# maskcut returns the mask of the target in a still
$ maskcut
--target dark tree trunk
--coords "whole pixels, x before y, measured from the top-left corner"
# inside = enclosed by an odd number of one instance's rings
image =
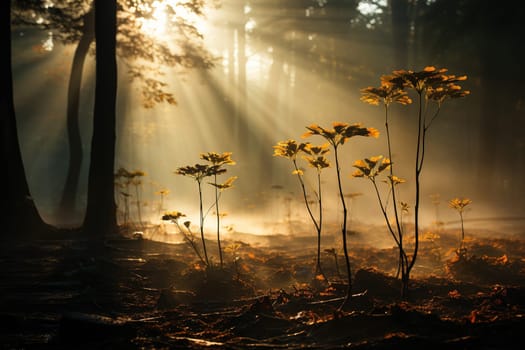
[[[408,64],[408,57],[410,34],[409,2],[405,0],[391,0],[391,18],[392,32],[394,47],[394,62],[396,66],[395,69],[406,69]]]
[[[94,13],[91,9],[84,17],[84,23],[82,35],[75,52],[72,64],[68,89],[67,112],[67,128],[69,148],[69,159],[68,170],[65,184],[62,193],[59,210],[60,216],[66,218],[70,218],[76,214],[76,201],[78,194],[79,181],[83,157],[82,143],[79,126],[79,104],[83,70],[85,59],[88,53],[90,46],[94,39]]]
[[[13,94],[13,85],[11,53],[11,1],[0,1],[0,41],[4,44],[1,53],[1,58],[0,101],[0,111],[2,139],[2,163],[6,165],[7,174],[6,181],[7,195],[2,196],[3,205],[2,214],[3,218],[2,223],[7,226],[7,231],[3,230],[2,234],[21,236],[26,236],[40,233],[49,227],[42,219],[30,194],[19,144]]]
[[[91,147],[91,153],[88,182],[88,198],[85,218],[83,228],[93,237],[99,237],[110,234],[116,233],[117,228],[116,209],[114,194],[114,170],[116,131],[116,106],[117,84],[116,39],[116,0],[94,0],[95,18],[96,62],[96,77],[93,133]]]

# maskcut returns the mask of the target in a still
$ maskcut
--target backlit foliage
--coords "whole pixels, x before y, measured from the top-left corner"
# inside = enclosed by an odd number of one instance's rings
[[[190,221],[185,221],[183,224],[184,228],[180,225],[179,221],[182,217],[186,217],[186,215],[179,211],[170,211],[172,212],[167,212],[162,216],[162,220],[167,221],[171,221],[177,228],[179,232],[183,237],[185,242],[190,246],[196,255],[199,259],[202,265],[207,266],[207,261],[203,257],[197,245],[195,236],[190,228]]]
[[[339,146],[344,145],[348,139],[356,136],[371,137],[377,138],[380,132],[374,128],[363,127],[361,123],[350,124],[345,122],[332,122],[332,128],[326,128],[317,124],[313,124],[306,127],[308,131],[302,135],[304,139],[316,135],[320,136],[327,140],[332,147],[334,152],[336,174],[340,201],[343,213],[343,221],[341,233],[342,237],[343,250],[345,258],[347,276],[348,280],[348,287],[345,299],[341,306],[342,309],[349,301],[351,295],[352,285],[351,269],[347,245],[347,221],[348,211],[342,186],[340,169],[339,156],[338,152]]]
[[[303,159],[305,159],[311,167],[315,168],[319,171],[324,168],[331,167],[328,159],[323,155],[329,152],[329,144],[324,144],[319,146],[315,146],[308,143],[307,144],[302,151],[308,155],[303,156]]]
[[[229,188],[233,187],[233,183],[237,178],[236,176],[230,177],[224,182],[219,184],[217,181],[217,176],[218,174],[226,172],[226,169],[222,168],[223,165],[235,165],[236,163],[231,159],[232,152],[224,152],[220,154],[216,152],[209,152],[207,153],[202,153],[200,156],[201,159],[207,161],[211,163],[213,167],[218,167],[216,172],[213,174],[214,180],[213,182],[209,182],[209,184],[215,187],[215,202],[214,202],[216,217],[216,225],[217,239],[219,255],[220,265],[222,269],[223,265],[223,258],[220,235],[220,217],[222,216],[219,210],[219,197],[221,192]]]
[[[208,177],[226,172],[226,169],[223,169],[218,165],[196,164],[193,166],[187,166],[179,167],[175,172],[176,174],[185,176],[190,177],[194,179],[199,183],[206,177]]]
[[[455,209],[459,212],[463,212],[465,209],[465,207],[469,205],[472,201],[471,199],[467,198],[454,198],[449,201],[449,206],[454,209]]]
[[[225,152],[221,154],[214,152],[209,152],[207,153],[203,153],[199,156],[202,160],[206,160],[214,165],[220,165],[218,166],[227,165],[234,165],[237,163],[231,159],[232,152]]]
[[[215,189],[215,199],[214,203],[217,222],[217,236],[220,264],[221,268],[223,265],[223,260],[220,235],[220,220],[221,214],[219,210],[219,198],[221,193],[226,189],[233,187],[233,183],[237,178],[236,176],[228,178],[224,183],[218,183],[217,176],[226,172],[227,170],[223,165],[233,165],[237,164],[231,158],[232,152],[225,152],[220,154],[216,152],[200,153],[200,159],[207,161],[212,164],[197,164],[190,166],[179,167],[175,172],[176,174],[190,177],[196,180],[198,186],[199,198],[200,226],[201,236],[204,254],[204,258],[207,267],[210,267],[204,235],[204,222],[206,215],[203,209],[203,200],[201,184],[203,179],[207,177],[213,177],[213,182],[209,182]]]
[[[142,203],[140,196],[141,192],[140,189],[142,185],[142,178],[147,175],[144,171],[138,170],[130,171],[123,167],[120,167],[114,175],[116,187],[122,189],[119,193],[124,202],[123,214],[123,221],[124,225],[127,225],[130,218],[129,200],[132,196],[130,187],[134,185],[135,191],[135,202],[137,210],[137,220],[139,225],[143,226],[141,209]]]
[[[448,70],[444,68],[438,68],[431,66],[427,66],[422,71],[416,72],[409,70],[394,70],[391,75],[385,75],[381,77],[381,83],[379,87],[368,87],[361,90],[362,95],[361,100],[366,103],[378,106],[380,102],[387,106],[394,102],[404,105],[412,103],[412,99],[408,96],[407,89],[412,89],[421,94],[427,99],[437,102],[441,104],[447,99],[451,99],[464,97],[470,94],[470,91],[462,89],[458,82],[467,81],[467,75],[458,76],[445,74]]]
[[[390,184],[389,194],[392,198],[393,224],[385,205],[389,201],[382,199],[375,182],[375,177],[380,173],[375,170],[376,164],[369,163],[372,158],[354,164],[358,169],[353,175],[357,177],[368,177],[373,183],[388,227],[398,246],[399,251],[401,276],[403,283],[403,297],[407,294],[410,272],[416,261],[419,243],[419,214],[421,186],[420,181],[425,155],[428,130],[438,115],[444,102],[448,99],[454,99],[464,97],[470,94],[469,90],[464,90],[459,84],[467,79],[466,75],[459,76],[446,74],[448,70],[444,68],[437,68],[433,66],[427,66],[422,71],[404,70],[395,70],[389,75],[381,76],[379,87],[368,87],[361,90],[361,101],[373,105],[383,104],[385,111],[385,124],[389,159],[392,160],[392,146],[389,128],[389,108],[394,102],[405,106],[413,102],[408,93],[411,90],[416,92],[418,105],[416,157],[415,162],[414,241],[414,249],[411,255],[407,254],[404,240],[403,226],[401,222],[403,213],[398,206],[397,194],[395,186],[405,181],[395,175],[392,165],[388,166],[390,174],[386,182]],[[436,108],[431,109],[431,102]]]
[[[220,184],[210,182],[209,184],[215,187],[221,191],[233,187],[233,182],[239,177],[235,176],[231,176],[233,177],[230,177],[224,182]]]
[[[459,198],[457,197],[452,199],[447,203],[449,203],[449,207],[455,209],[459,213],[461,224],[461,238],[459,246],[457,250],[457,254],[459,258],[465,258],[467,254],[467,250],[465,241],[464,219],[463,214],[467,206],[472,203],[472,200],[468,198]]]
[[[186,215],[181,212],[177,211],[171,211],[173,212],[169,212],[165,213],[162,217],[162,220],[171,220],[178,221],[181,217],[185,217]]]
[[[380,132],[374,128],[370,128],[362,127],[361,123],[350,124],[342,122],[334,122],[331,129],[328,129],[315,124],[305,127],[309,130],[301,137],[306,138],[315,135],[319,135],[325,138],[334,148],[344,144],[349,138],[356,136],[365,136],[378,138]]]
[[[355,161],[353,165],[357,170],[351,175],[354,177],[366,177],[372,180],[378,175],[391,166],[390,160],[381,156],[376,156]]]
[[[325,156],[329,151],[329,145],[325,144],[317,146],[309,143],[298,143],[292,139],[288,140],[279,142],[273,146],[274,151],[273,156],[286,158],[292,161],[294,168],[292,174],[297,175],[302,191],[304,202],[310,218],[316,229],[317,233],[317,247],[316,268],[313,276],[321,276],[323,281],[327,281],[321,266],[321,241],[323,218],[321,175],[322,169],[329,167],[330,163]],[[317,191],[313,190],[318,206],[318,214],[317,219],[313,214],[306,187],[303,179],[304,171],[299,167],[297,162],[298,154],[302,152],[305,154],[302,158],[312,167],[317,170]]]
[[[274,147],[273,145],[274,151],[273,155],[287,158],[291,160],[297,159],[297,155],[306,147],[307,143],[298,143],[294,140],[290,139],[289,140],[283,141],[278,142]]]
[[[361,90],[362,94],[361,100],[366,103],[374,105],[378,105],[382,102],[385,106],[389,106],[390,104],[395,102],[404,105],[411,104],[412,101],[405,90],[404,90],[402,85],[399,85],[389,80],[382,78],[381,81],[381,85],[378,87],[368,87]]]

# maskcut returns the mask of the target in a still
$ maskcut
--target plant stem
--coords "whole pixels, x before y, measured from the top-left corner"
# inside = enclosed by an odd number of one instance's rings
[[[139,224],[142,228],[144,226],[142,222],[141,211],[140,197],[139,188],[139,184],[135,184],[135,188],[137,205],[137,212]]]
[[[202,243],[206,266],[209,267],[209,260],[208,258],[206,246],[204,234],[204,221],[203,206],[201,183],[200,181],[197,181],[198,185],[199,195],[199,199],[200,219],[200,230]]]
[[[390,230],[395,239],[397,245],[399,250],[399,264],[398,269],[401,269],[402,279],[404,278],[406,268],[403,257],[406,256],[403,245],[403,232],[400,223],[396,194],[394,181],[393,183],[392,178],[394,176],[393,165],[392,152],[390,132],[388,120],[388,105],[385,105],[385,126],[387,137],[388,154],[390,162],[390,173],[391,179],[390,183],[392,195],[393,207],[398,237],[396,238],[395,234],[392,229],[385,209],[384,213],[385,219]]]
[[[317,229],[317,256],[316,275],[321,274],[324,276],[324,273],[321,266],[321,235],[323,215],[322,208],[322,203],[321,180],[321,174],[319,169],[317,170],[318,190],[318,197],[319,223]]]
[[[347,209],[342,188],[341,180],[340,175],[340,169],[338,155],[338,149],[336,144],[334,144],[334,154],[336,165],[336,170],[338,185],[339,194],[343,211],[342,239],[343,245],[343,250],[345,258],[346,268],[348,280],[348,286],[344,301],[340,308],[341,310],[349,302],[351,295],[352,290],[351,273],[351,268],[348,251],[347,244],[346,228],[347,222]]]
[[[192,248],[198,257],[201,262],[205,265],[206,265],[206,263],[199,251],[197,246],[196,246],[193,238],[193,234],[189,228],[187,228],[189,234],[186,234],[180,225],[177,220],[172,220],[176,225],[179,230],[179,232],[183,235],[185,240]]]
[[[422,93],[418,92],[419,96],[418,123],[418,132],[416,154],[415,179],[416,193],[415,192],[414,219],[414,252],[410,262],[407,269],[407,283],[409,276],[410,272],[414,265],[417,257],[419,245],[419,216],[420,194],[420,175],[422,167],[422,160],[424,156],[424,152],[422,155],[422,139],[424,139],[423,133],[424,133],[423,117],[422,108]]]
[[[306,208],[311,219],[316,229],[318,238],[317,254],[316,267],[316,275],[319,273],[323,274],[320,263],[320,247],[322,224],[322,211],[321,192],[320,173],[318,170],[318,189],[319,215],[319,221],[316,220],[313,214],[308,200],[306,188],[300,171],[297,165],[297,161],[294,159],[292,159],[297,176],[300,183]]]
[[[220,261],[220,267],[223,268],[223,258],[221,246],[220,233],[220,221],[219,206],[218,201],[219,203],[219,198],[217,184],[217,174],[214,174],[215,192],[215,207],[216,211],[217,227],[217,237],[218,249]]]
[[[459,212],[461,224],[461,239],[459,252],[462,257],[466,254],[464,238],[465,236],[464,231],[464,227],[463,212],[461,209]]]

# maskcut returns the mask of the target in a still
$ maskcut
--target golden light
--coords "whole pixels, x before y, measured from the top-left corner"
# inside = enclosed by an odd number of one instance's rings
[[[208,1],[203,16],[193,12],[188,0],[138,0],[125,3],[129,6],[119,14],[126,16],[134,31],[137,27],[160,46],[165,45],[176,54],[185,54],[184,48],[176,46],[185,42],[177,33],[191,25],[201,32],[205,46],[219,58],[215,67],[209,70],[185,69],[175,65],[159,67],[158,79],[166,84],[165,91],[173,93],[178,105],[157,104],[154,108],[141,108],[141,90],[129,84],[126,65],[119,69],[117,158],[116,167],[145,170],[148,174],[144,187],[143,200],[151,203],[141,214],[152,222],[160,221],[159,206],[150,205],[158,200],[158,187],[169,188],[172,194],[169,198],[162,198],[164,210],[183,210],[194,223],[197,216],[196,189],[184,179],[173,176],[173,169],[197,162],[199,153],[231,151],[238,162],[231,174],[239,177],[233,189],[223,197],[224,210],[232,213],[224,221],[230,221],[237,231],[282,232],[304,213],[303,203],[296,199],[299,188],[287,165],[273,160],[271,147],[277,140],[300,136],[305,126],[313,123],[328,124],[339,118],[352,122],[362,121],[369,126],[381,126],[382,121],[360,101],[360,88],[374,78],[362,72],[369,66],[381,66],[390,51],[370,43],[352,42],[352,50],[342,50],[350,45],[342,34],[334,37],[309,25],[312,21],[304,12],[296,13],[293,22],[282,16],[282,6],[264,6],[263,2],[228,2],[236,6],[213,7]],[[27,163],[29,181],[37,202],[48,220],[56,206],[66,172],[66,153],[65,118],[68,76],[75,46],[61,47],[59,35],[42,30],[32,42],[27,35],[14,35],[15,90],[20,133],[23,139],[22,151]],[[89,55],[86,62],[80,107],[84,150],[88,153],[92,125],[94,77],[94,57]],[[364,141],[355,142],[342,156],[343,170],[350,176],[353,161],[384,151],[382,141]],[[377,204],[365,205],[368,198],[363,197],[353,210],[352,216],[370,218],[377,214]],[[331,182],[326,183],[328,221],[340,218],[340,212],[330,197],[335,191]],[[358,10],[364,15],[371,15],[382,9],[383,0],[368,6],[361,5]],[[79,207],[84,206],[86,183],[83,179]],[[52,118],[58,127],[50,135],[48,118]],[[354,191],[356,185],[348,178],[348,191]],[[27,52],[25,42],[39,45]],[[55,160],[52,164],[42,155],[43,151]],[[325,174],[328,179],[335,169],[328,169]],[[198,44],[199,38],[191,37],[190,43]],[[411,175],[399,174],[410,182]],[[213,198],[213,193],[205,193],[206,198]],[[56,179],[52,184],[42,178]],[[45,88],[51,81],[54,89]],[[365,66],[360,57],[367,57]],[[210,220],[210,230],[215,223]]]
[[[155,0],[150,5],[142,4],[140,9],[151,13],[150,18],[140,18],[141,28],[145,33],[158,38],[168,39],[170,34],[170,28],[173,26],[177,26],[177,23],[185,23],[193,26],[198,30],[202,32],[205,28],[205,19],[201,16],[189,10],[184,1],[178,0]]]

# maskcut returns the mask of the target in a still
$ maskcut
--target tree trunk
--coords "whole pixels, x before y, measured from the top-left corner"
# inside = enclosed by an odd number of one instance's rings
[[[114,171],[116,132],[116,106],[117,84],[116,39],[116,0],[94,0],[95,18],[96,62],[96,77],[92,143],[88,181],[88,198],[86,212],[83,227],[92,237],[100,237],[117,232],[116,205],[114,195]]]
[[[410,34],[409,3],[405,0],[391,0],[391,20],[394,49],[394,62],[396,66],[395,69],[403,69],[407,68],[408,63],[408,57]]]
[[[19,143],[14,103],[11,52],[11,1],[6,1],[0,1],[0,40],[3,44],[1,64],[0,95],[0,111],[2,139],[2,163],[6,164],[7,175],[6,179],[7,195],[2,196],[3,206],[2,214],[3,218],[2,223],[8,227],[2,234],[22,236],[34,235],[50,227],[42,219],[31,196],[26,176]]]
[[[84,23],[82,36],[76,48],[72,64],[68,89],[67,112],[67,128],[69,147],[69,159],[68,170],[65,184],[62,193],[59,210],[60,216],[64,218],[72,218],[76,213],[76,200],[78,196],[78,188],[83,156],[82,144],[79,126],[79,104],[83,70],[85,59],[88,53],[90,46],[94,39],[94,13],[92,9],[84,17]]]

